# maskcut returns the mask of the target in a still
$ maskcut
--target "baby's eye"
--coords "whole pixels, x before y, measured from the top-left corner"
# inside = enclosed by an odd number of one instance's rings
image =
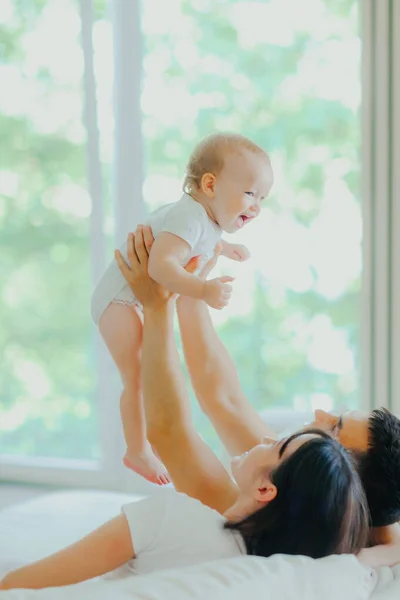
[[[254,193],[250,191],[246,191],[248,192],[245,192],[245,194],[250,196],[253,197],[254,197]]]

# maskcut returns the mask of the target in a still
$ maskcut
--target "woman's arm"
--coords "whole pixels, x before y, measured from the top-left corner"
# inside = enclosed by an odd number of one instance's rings
[[[135,557],[128,523],[125,516],[121,514],[70,546],[46,558],[8,573],[0,583],[0,589],[12,589],[16,588],[37,589],[52,587],[56,587],[73,584],[98,576],[113,570]]]
[[[216,332],[211,319],[208,308],[204,302],[186,297],[180,297],[177,303],[177,309],[184,352],[186,362],[196,396],[203,410],[209,418],[226,448],[231,455],[240,454],[258,444],[262,438],[267,435],[273,437],[274,433],[251,405],[243,392],[235,366],[228,352]]]
[[[173,325],[174,305],[169,294],[148,277],[147,271],[148,253],[152,244],[152,236],[149,227],[137,231],[135,240],[131,235],[128,240],[128,257],[131,268],[130,270],[117,252],[116,258],[123,275],[144,307],[144,322],[142,356],[142,381],[148,437],[168,470],[176,489],[196,498],[222,513],[237,499],[237,488],[221,463],[194,428],[191,416],[189,396],[186,388],[174,339]]]

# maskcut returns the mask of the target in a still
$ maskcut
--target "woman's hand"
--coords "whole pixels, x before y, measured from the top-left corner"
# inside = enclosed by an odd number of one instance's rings
[[[223,246],[221,242],[220,242],[215,247],[213,256],[202,268],[199,274],[199,277],[206,279],[212,270],[213,270],[217,263],[219,258],[223,251]]]
[[[147,308],[159,306],[168,303],[175,295],[167,290],[149,277],[148,270],[148,264],[149,256],[154,239],[152,232],[150,227],[139,225],[136,230],[135,234],[131,233],[128,235],[127,246],[128,267],[119,250],[115,250],[115,258],[122,274],[138,300]],[[195,257],[186,265],[186,270],[191,273],[195,271],[198,265],[199,257]]]

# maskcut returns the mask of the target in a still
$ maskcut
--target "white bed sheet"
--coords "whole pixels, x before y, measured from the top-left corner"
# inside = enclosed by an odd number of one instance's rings
[[[371,576],[371,571],[363,568],[353,556],[330,557],[317,561],[308,558],[275,556],[268,559],[253,557],[242,557],[191,568],[157,573],[142,577],[134,576],[127,570],[118,573],[118,578],[108,578],[56,589],[35,591],[17,590],[0,592],[0,600],[111,600],[168,600],[194,600],[207,598],[211,600],[247,600],[261,596],[263,600],[278,598],[282,600],[367,600],[400,600],[400,567],[380,569]],[[119,513],[121,505],[136,498],[130,495],[109,492],[78,491],[49,494],[0,512],[0,575],[11,569],[49,554],[74,541],[115,515]]]
[[[52,553],[77,540],[105,522],[120,513],[122,504],[141,497],[105,491],[79,491],[49,493],[18,505],[8,507],[0,511],[0,579],[6,572],[29,562],[39,559]]]

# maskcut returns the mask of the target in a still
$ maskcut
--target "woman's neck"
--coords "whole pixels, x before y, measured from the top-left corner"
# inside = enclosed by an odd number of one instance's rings
[[[223,516],[229,521],[233,522],[237,522],[242,520],[254,512],[261,508],[261,504],[257,502],[254,498],[244,494],[240,494],[234,504],[225,512]]]

